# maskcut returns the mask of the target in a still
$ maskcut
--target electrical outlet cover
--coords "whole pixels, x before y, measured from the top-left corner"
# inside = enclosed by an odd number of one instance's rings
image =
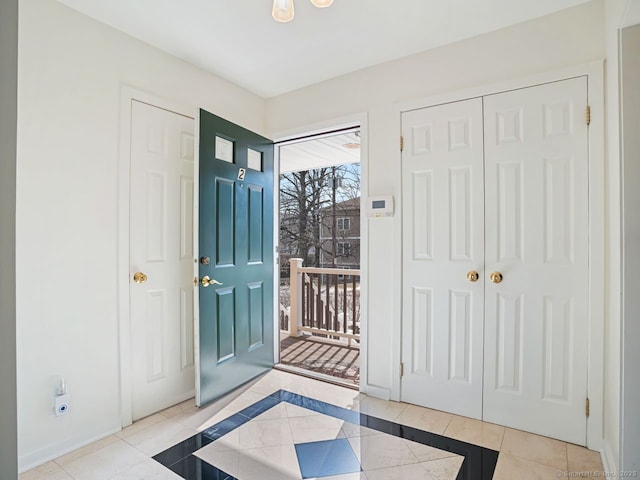
[[[70,399],[68,394],[64,394],[55,396],[55,416],[59,416],[67,414],[69,410],[69,403]]]

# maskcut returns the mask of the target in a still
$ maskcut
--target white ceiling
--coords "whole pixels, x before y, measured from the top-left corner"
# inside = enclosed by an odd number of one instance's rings
[[[336,0],[331,8],[317,9],[307,0],[295,0],[296,17],[291,23],[281,24],[271,18],[272,0],[59,0],[60,2],[243,87],[265,98],[274,96],[350,72],[518,23],[583,3],[589,0]]]

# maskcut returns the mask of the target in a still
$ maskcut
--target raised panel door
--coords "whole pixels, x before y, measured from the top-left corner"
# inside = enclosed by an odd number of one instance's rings
[[[402,124],[405,147],[402,157],[403,222],[403,352],[404,374],[401,385],[401,400],[480,419],[482,411],[483,277],[484,242],[482,100],[480,98],[403,113]],[[466,276],[471,270],[480,272],[480,279],[473,283]]]

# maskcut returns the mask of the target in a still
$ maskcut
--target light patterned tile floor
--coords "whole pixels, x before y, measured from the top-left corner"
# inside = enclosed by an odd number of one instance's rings
[[[372,398],[349,389],[280,371],[273,370],[236,392],[202,409],[196,408],[192,399],[135,423],[116,434],[79,449],[20,475],[20,480],[55,480],[178,479],[182,478],[151,458],[155,454],[210,427],[281,389],[367,415],[499,451],[498,459],[493,478],[497,480],[541,480],[563,478],[586,472],[595,479],[602,470],[600,455],[585,448],[513,429],[412,405]],[[302,474],[296,453],[296,445],[327,441],[351,446],[363,471],[343,473],[321,477],[328,480],[427,479],[455,479],[464,458],[454,453],[407,440],[289,403],[282,402],[196,452],[196,456],[243,480],[300,479]]]

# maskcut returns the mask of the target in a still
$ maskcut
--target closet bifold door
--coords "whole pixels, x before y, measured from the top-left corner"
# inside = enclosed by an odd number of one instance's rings
[[[587,78],[580,77],[484,97],[485,193],[486,246],[485,251],[485,338],[483,420],[583,445],[586,441],[586,415],[588,319],[588,132],[584,114],[587,103]]]
[[[478,98],[402,113],[402,127],[404,146],[402,157],[403,269],[403,330],[402,359],[405,371],[401,379],[401,397],[403,401],[479,419],[482,414],[483,297],[486,274],[483,268],[484,238],[482,100]]]

